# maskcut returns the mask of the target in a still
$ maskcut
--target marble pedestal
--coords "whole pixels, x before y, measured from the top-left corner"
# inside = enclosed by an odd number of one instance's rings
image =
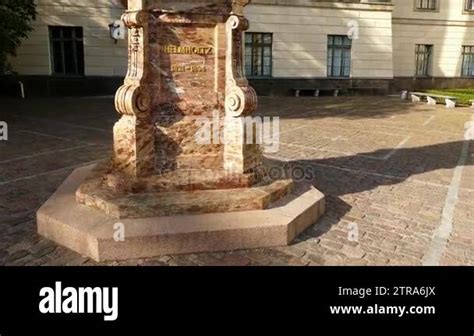
[[[88,166],[74,171],[46,203],[37,212],[39,234],[94,260],[101,261],[123,260],[154,257],[162,255],[247,249],[287,245],[299,234],[318,220],[325,210],[325,202],[324,195],[314,188],[301,186],[294,188],[284,197],[269,205],[269,209],[233,212],[170,216],[129,219],[119,219],[100,210],[80,204],[76,200],[76,192],[81,184],[93,173],[94,166]],[[114,236],[116,223],[123,223],[125,230],[125,241],[115,241]]]
[[[270,180],[263,164],[262,145],[267,136],[262,118],[253,116],[259,99],[245,77],[243,57],[244,32],[250,27],[243,10],[250,0],[129,0],[127,11],[121,16],[128,33],[128,71],[123,85],[117,90],[115,106],[120,118],[114,126],[114,155],[106,164],[76,170],[38,212],[38,230],[41,235],[98,261],[145,258],[168,254],[217,251],[286,245],[324,213],[324,196],[313,188],[297,188],[292,180]],[[125,228],[123,240],[115,234]],[[271,140],[278,141],[276,133]]]

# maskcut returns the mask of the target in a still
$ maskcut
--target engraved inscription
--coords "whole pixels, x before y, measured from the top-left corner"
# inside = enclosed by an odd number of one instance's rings
[[[167,45],[163,47],[163,52],[166,54],[176,54],[197,55],[211,55],[213,51],[213,47],[193,46],[183,46],[171,45]]]
[[[171,72],[182,73],[203,73],[207,71],[206,67],[203,65],[199,65],[193,64],[191,65],[173,65],[171,69],[173,71]]]

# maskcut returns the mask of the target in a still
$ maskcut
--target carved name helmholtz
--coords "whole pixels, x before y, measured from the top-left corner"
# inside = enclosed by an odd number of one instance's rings
[[[163,52],[167,54],[175,54],[196,55],[210,55],[214,52],[212,47],[198,46],[183,46],[171,45],[167,45],[163,47]]]

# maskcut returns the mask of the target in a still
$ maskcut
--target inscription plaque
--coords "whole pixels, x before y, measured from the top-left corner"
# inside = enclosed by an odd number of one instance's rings
[[[189,46],[183,46],[169,45],[163,47],[163,52],[167,54],[175,54],[204,55],[208,55],[212,54],[212,47]]]

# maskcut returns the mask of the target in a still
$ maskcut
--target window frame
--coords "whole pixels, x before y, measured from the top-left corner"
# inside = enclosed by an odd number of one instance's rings
[[[419,12],[439,12],[440,5],[440,1],[442,0],[414,0],[414,11]],[[423,1],[434,1],[435,3],[435,4],[434,8],[423,8],[418,6],[419,3]]]
[[[341,78],[346,79],[352,77],[352,45],[353,47],[352,40],[346,35],[338,35],[329,34],[327,37],[327,44],[326,67],[326,78]],[[340,71],[339,75],[334,75],[334,66],[335,50],[338,48],[344,50],[349,50],[350,54],[349,69],[349,74],[347,75],[341,74],[341,72],[344,73],[344,57],[341,57],[341,62]],[[343,39],[343,43],[340,45],[335,45],[334,41],[336,37],[340,37]],[[329,65],[329,58],[330,48],[332,48],[331,61],[331,72]],[[350,41],[350,45],[344,44],[344,39],[348,39]],[[333,44],[330,44],[331,36],[333,39]]]
[[[415,47],[415,77],[424,78],[429,78],[433,77],[433,71],[434,49],[434,45],[432,44],[416,44]],[[427,73],[421,74],[418,73],[419,65],[419,63],[418,63],[420,55],[425,55],[427,54],[429,55],[428,64],[423,68],[426,68]],[[429,53],[423,52],[419,52],[418,48],[422,46],[427,47],[429,47]]]
[[[251,74],[247,73],[247,57],[245,57],[244,64],[245,74],[247,78],[273,78],[273,45],[274,37],[273,33],[267,32],[245,32],[244,39],[244,53],[246,53],[247,47],[251,47],[251,51],[250,64]],[[263,49],[262,50],[261,55],[261,70],[260,74],[253,74],[254,64],[254,49],[259,48]],[[265,57],[264,48],[266,47],[270,47],[270,66],[268,75],[264,74],[265,72],[265,65],[264,61]],[[261,35],[261,43],[255,43],[254,35]],[[269,35],[271,40],[272,41],[268,43],[264,42],[265,40],[265,35]],[[252,42],[247,42],[247,34],[252,36]]]
[[[474,0],[465,0],[464,7],[464,13],[467,14],[474,14]]]
[[[474,45],[463,45],[462,48],[462,58],[461,73],[461,77],[464,78],[474,78]],[[463,74],[465,73],[465,62],[466,56],[470,57],[470,63],[469,63],[467,75]],[[470,47],[470,51],[467,54],[466,49]]]
[[[81,26],[71,26],[49,25],[48,28],[50,48],[50,53],[51,75],[55,77],[80,78],[85,76],[85,56],[84,33],[84,28]],[[66,54],[64,44],[67,42],[73,42],[72,44],[74,59],[74,66],[75,70],[74,73],[66,73],[66,64],[65,60]],[[54,43],[59,41],[61,48],[61,58],[62,72],[56,72],[55,61],[55,50]],[[82,47],[82,66],[79,65],[78,42]],[[71,29],[71,37],[64,37],[64,33],[65,29]],[[53,36],[54,29],[59,29],[60,33],[60,37],[58,38]],[[82,37],[77,37],[76,35],[77,29],[80,29]]]

